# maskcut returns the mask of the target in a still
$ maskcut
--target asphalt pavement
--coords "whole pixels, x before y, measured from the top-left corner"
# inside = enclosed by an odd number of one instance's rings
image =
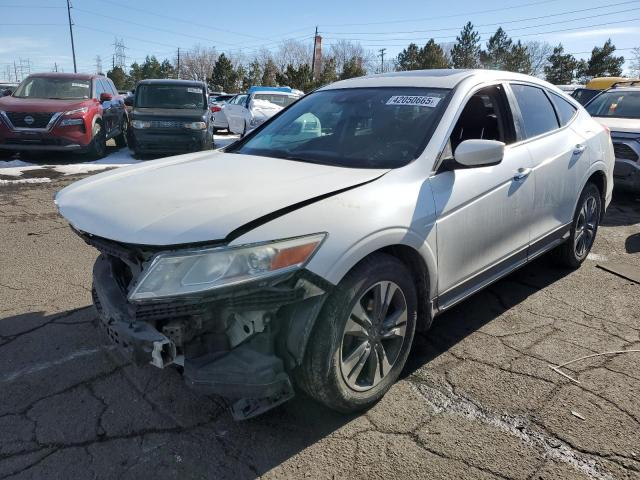
[[[299,394],[294,400],[254,420],[234,423],[222,399],[199,396],[185,387],[176,369],[137,368],[123,361],[98,326],[90,295],[91,268],[97,253],[75,236],[54,209],[53,193],[80,176],[59,175],[45,183],[0,185],[0,478],[114,478],[125,479],[256,478],[611,479],[640,479],[640,353],[600,355],[574,362],[558,372],[549,367],[608,351],[640,349],[640,285],[596,266],[614,262],[640,267],[640,199],[616,192],[589,259],[576,271],[558,268],[546,255],[437,318],[431,331],[417,337],[404,375],[381,402],[364,414],[347,416],[334,413]]]

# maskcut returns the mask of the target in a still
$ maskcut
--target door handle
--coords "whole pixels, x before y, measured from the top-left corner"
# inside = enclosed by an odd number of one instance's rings
[[[573,154],[578,155],[584,152],[586,148],[586,146],[582,144],[577,144],[574,149],[573,152]]]
[[[513,180],[518,181],[522,180],[529,176],[529,174],[532,172],[532,168],[519,168],[515,174],[513,178]]]

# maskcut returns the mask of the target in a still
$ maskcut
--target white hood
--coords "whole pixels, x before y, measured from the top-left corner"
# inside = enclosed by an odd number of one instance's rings
[[[233,230],[261,217],[297,203],[373,180],[388,170],[354,169],[320,165],[273,158],[217,152],[200,152],[143,163],[96,175],[74,183],[60,191],[56,197],[56,203],[60,212],[76,229],[101,237],[126,243],[149,245],[172,245],[224,239]]]
[[[594,117],[594,119],[603,125],[607,126],[612,132],[633,133],[638,133],[640,137],[640,119],[623,118],[607,117]]]

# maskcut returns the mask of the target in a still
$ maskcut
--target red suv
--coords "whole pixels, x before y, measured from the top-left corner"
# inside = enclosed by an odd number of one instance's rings
[[[28,76],[17,88],[12,95],[0,98],[0,150],[17,152],[24,151],[75,151],[89,154],[95,158],[102,158],[106,152],[106,141],[111,138],[115,139],[117,146],[125,147],[129,122],[123,99],[118,93],[113,83],[109,78],[99,75],[55,73],[42,73]]]

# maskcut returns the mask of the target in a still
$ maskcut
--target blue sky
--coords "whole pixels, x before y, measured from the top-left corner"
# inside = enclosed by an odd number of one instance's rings
[[[431,36],[440,42],[453,41],[463,24],[469,19],[477,26],[484,40],[501,24],[514,39],[547,41],[553,45],[562,42],[567,51],[584,58],[595,45],[601,45],[610,36],[623,55],[630,57],[630,48],[640,46],[640,0],[494,0],[477,1],[463,0],[452,2],[416,0],[384,0],[353,1],[341,0],[305,1],[281,0],[277,2],[251,1],[233,2],[154,0],[74,0],[72,12],[78,67],[79,71],[95,71],[96,56],[100,55],[106,71],[111,62],[115,36],[122,38],[126,46],[127,63],[144,58],[146,54],[172,58],[178,48],[189,49],[195,45],[216,46],[219,51],[240,51],[249,56],[259,48],[277,48],[278,42],[289,37],[310,42],[316,24],[327,45],[340,38],[359,39],[366,48],[373,50],[386,47],[387,58],[393,57],[412,40],[422,45]],[[13,69],[13,61],[30,59],[32,71],[51,70],[56,62],[64,71],[72,71],[71,51],[67,21],[66,0],[0,0],[0,79],[4,79],[6,67]]]

